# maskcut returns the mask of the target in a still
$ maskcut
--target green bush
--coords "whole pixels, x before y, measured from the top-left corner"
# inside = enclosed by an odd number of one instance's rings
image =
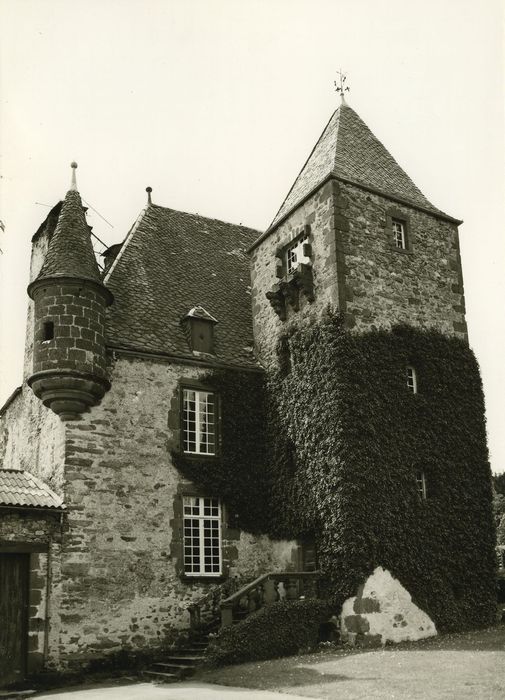
[[[235,625],[221,629],[217,635],[211,638],[207,652],[207,658],[210,665],[217,666],[287,656],[318,645],[320,626],[328,620],[331,614],[331,610],[327,602],[311,599],[286,602],[280,601],[264,607],[248,616],[246,619]]]

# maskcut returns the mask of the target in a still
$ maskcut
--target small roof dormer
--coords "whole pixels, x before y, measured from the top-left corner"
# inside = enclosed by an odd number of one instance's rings
[[[214,343],[214,330],[215,326],[218,322],[203,306],[199,305],[192,308],[183,318],[181,322],[187,340],[191,350],[196,353],[215,354]]]

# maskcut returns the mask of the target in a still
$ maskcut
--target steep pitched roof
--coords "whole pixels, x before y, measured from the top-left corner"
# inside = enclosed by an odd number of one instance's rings
[[[215,358],[222,362],[256,367],[252,352],[253,343],[249,261],[246,251],[260,232],[256,230],[150,204],[132,229],[105,280],[107,287],[114,293],[115,303],[108,311],[107,342],[112,346],[193,357],[180,321],[196,306],[203,306],[207,313],[219,321],[215,334]]]
[[[67,192],[60,211],[55,231],[51,238],[45,259],[39,274],[37,280],[54,277],[74,277],[101,282],[99,270],[94,254],[90,236],[90,229],[86,221],[83,206],[78,191],[72,189]]]
[[[0,469],[0,505],[43,508],[56,509],[64,509],[63,500],[45,484],[42,480],[23,470]]]
[[[326,178],[331,174],[377,190],[387,195],[401,199],[439,214],[446,215],[431,204],[428,200],[353,109],[344,102],[333,114],[270,226],[272,228]]]

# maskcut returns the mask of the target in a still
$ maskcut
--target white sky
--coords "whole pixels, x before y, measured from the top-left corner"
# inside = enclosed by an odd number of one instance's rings
[[[494,471],[505,471],[505,426],[502,415],[505,376],[503,345],[505,341],[505,229],[503,6],[501,0],[127,0],[0,0],[0,153],[2,160],[0,216],[7,228],[1,239],[0,404],[21,381],[30,239],[49,209],[66,193],[70,179],[70,160],[78,160],[78,184],[82,197],[114,225],[113,229],[91,212],[89,219],[96,234],[109,244],[121,240],[145,203],[145,186],[153,186],[153,202],[263,229],[268,225],[338,101],[332,89],[337,68],[346,69],[351,90],[347,100],[435,205],[466,222],[460,230],[470,340],[481,366],[486,397],[491,458]]]

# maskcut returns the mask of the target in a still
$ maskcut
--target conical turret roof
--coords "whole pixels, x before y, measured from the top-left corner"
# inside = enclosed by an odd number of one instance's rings
[[[350,106],[343,102],[333,114],[269,228],[274,226],[330,175],[380,192],[384,194],[447,217],[448,216],[433,206],[358,115]]]
[[[62,277],[72,277],[91,280],[101,284],[100,272],[95,257],[90,236],[90,229],[86,221],[82,202],[77,189],[70,189],[64,199],[56,228],[50,242],[44,262],[36,281],[47,278]]]

